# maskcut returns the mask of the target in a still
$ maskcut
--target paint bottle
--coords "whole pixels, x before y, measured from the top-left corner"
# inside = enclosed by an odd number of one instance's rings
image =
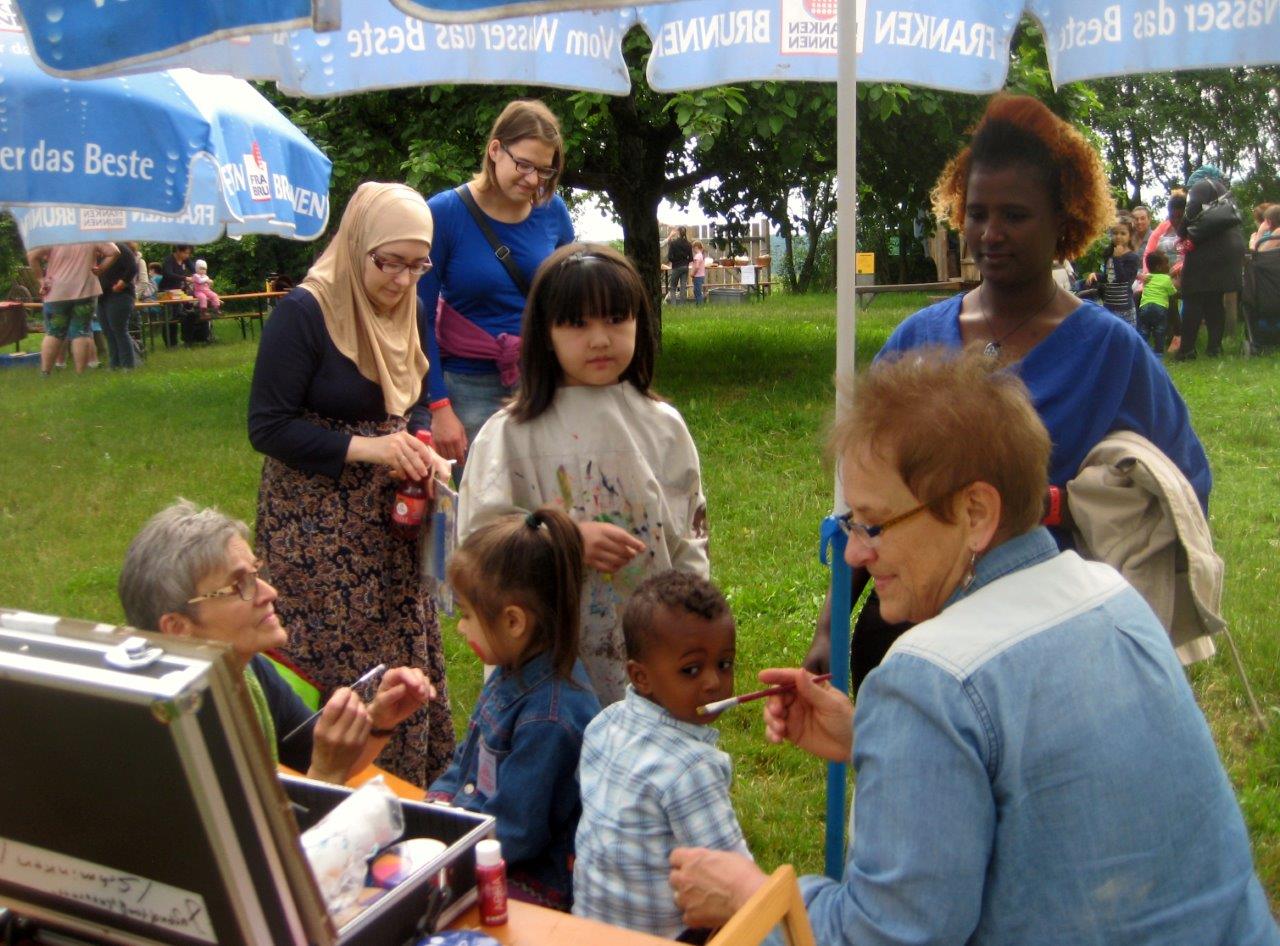
[[[487,926],[504,925],[508,919],[506,865],[502,857],[500,841],[487,839],[479,842],[476,847],[476,876],[479,900],[479,911],[481,923]]]
[[[392,512],[392,528],[395,534],[404,539],[416,538],[421,528],[426,512],[428,501],[426,484],[424,480],[405,479],[401,484],[395,495]],[[433,443],[430,431],[420,429],[415,435],[420,441],[429,446]]]

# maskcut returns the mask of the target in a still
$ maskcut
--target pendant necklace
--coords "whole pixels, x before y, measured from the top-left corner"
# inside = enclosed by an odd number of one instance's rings
[[[999,357],[1004,341],[1047,309],[1058,294],[1058,288],[1055,283],[1051,294],[1044,303],[1030,314],[1022,319],[1009,330],[997,338],[993,325],[984,305],[980,299],[979,308],[992,339],[985,345],[983,351],[986,356],[994,358]]]

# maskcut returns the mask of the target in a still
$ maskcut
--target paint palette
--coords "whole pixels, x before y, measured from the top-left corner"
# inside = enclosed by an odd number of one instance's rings
[[[392,889],[405,880],[416,871],[437,858],[446,851],[447,845],[440,841],[429,838],[413,838],[390,846],[372,861],[369,871],[370,884],[385,889]]]

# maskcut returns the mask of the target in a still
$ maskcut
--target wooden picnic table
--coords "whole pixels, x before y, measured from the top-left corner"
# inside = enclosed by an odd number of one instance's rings
[[[206,318],[210,321],[234,319],[238,321],[243,339],[252,336],[255,320],[260,329],[268,310],[275,300],[287,294],[278,290],[246,293],[231,293],[219,295],[223,303],[223,307]],[[196,303],[195,296],[181,295],[136,302],[135,307],[141,318],[141,331],[145,335],[147,348],[153,349],[155,331],[159,328],[167,344],[169,326],[177,323],[176,306]],[[31,331],[43,331],[43,323],[37,319],[33,321],[31,316],[41,313],[43,305],[39,302],[21,303],[28,312],[28,326]],[[228,311],[227,303],[232,303],[237,311]]]

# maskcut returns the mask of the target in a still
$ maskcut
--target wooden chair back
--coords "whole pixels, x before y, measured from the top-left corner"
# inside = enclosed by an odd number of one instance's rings
[[[774,871],[767,881],[748,901],[708,942],[707,946],[758,946],[778,924],[782,925],[787,942],[792,946],[816,946],[794,870],[790,865],[782,865]]]

